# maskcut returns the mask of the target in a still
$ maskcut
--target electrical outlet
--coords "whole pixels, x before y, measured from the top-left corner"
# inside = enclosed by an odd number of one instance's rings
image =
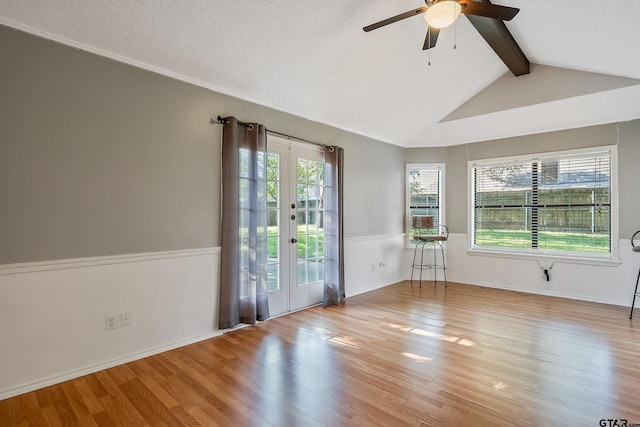
[[[120,314],[120,323],[122,327],[129,326],[131,325],[132,319],[132,313],[130,312],[125,312]]]
[[[116,314],[105,315],[105,329],[107,330],[111,330],[117,328],[118,324],[117,323],[117,318]]]

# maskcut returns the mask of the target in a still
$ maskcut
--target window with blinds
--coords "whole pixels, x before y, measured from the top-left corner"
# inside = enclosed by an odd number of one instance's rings
[[[612,227],[612,150],[605,150],[596,152],[551,153],[532,156],[527,159],[494,160],[471,165],[473,206],[472,215],[473,249],[494,249],[522,252],[560,254],[597,257],[611,255]]]
[[[407,220],[408,228],[408,238],[410,245],[415,243],[414,237],[416,232],[414,217],[433,216],[433,228],[425,230],[420,230],[420,234],[437,234],[442,216],[442,171],[444,166],[440,164],[408,164],[406,180],[407,184],[407,208],[408,216]]]

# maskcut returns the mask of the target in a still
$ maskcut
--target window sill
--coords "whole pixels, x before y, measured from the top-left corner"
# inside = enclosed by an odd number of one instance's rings
[[[570,256],[546,254],[529,254],[501,251],[495,251],[483,249],[476,249],[474,250],[466,250],[467,254],[473,256],[483,256],[515,259],[544,260],[555,262],[596,266],[602,266],[615,267],[621,264],[621,259],[596,258],[576,257]]]

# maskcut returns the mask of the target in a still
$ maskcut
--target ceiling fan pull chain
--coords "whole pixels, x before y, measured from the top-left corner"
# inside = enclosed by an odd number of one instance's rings
[[[457,19],[455,19],[454,22],[454,44],[453,49],[455,50],[457,47]],[[454,14],[455,16],[455,13]]]
[[[428,39],[428,45],[431,46],[431,30],[429,26],[427,26],[427,31],[428,31],[427,35]],[[431,66],[431,60],[430,62],[431,53],[431,49],[428,49],[428,66]]]

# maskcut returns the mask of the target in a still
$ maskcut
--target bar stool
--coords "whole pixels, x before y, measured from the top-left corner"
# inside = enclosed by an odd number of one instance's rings
[[[638,284],[640,281],[640,269],[639,267],[638,275],[635,286],[633,298],[630,311],[630,315],[629,319],[632,319],[633,312],[636,296],[640,296],[640,292],[638,292]],[[640,230],[634,233],[631,240],[632,250],[637,253],[640,253],[640,246],[636,246],[634,239],[640,234]]]
[[[437,269],[443,270],[445,288],[447,287],[446,268],[444,249],[441,242],[448,240],[449,231],[447,225],[439,225],[436,233],[434,233],[434,216],[412,216],[412,228],[416,229],[414,238],[417,242],[414,250],[413,261],[411,265],[412,270],[411,275],[411,284],[413,284],[413,279],[415,270],[419,270],[419,285],[421,288],[422,280],[422,272],[425,270],[434,270],[434,283],[437,284]],[[427,244],[431,245],[433,252],[433,264],[424,264],[424,249]],[[442,260],[440,266],[437,261],[437,249],[439,248]],[[416,265],[416,258],[419,251],[420,253],[420,262]]]

